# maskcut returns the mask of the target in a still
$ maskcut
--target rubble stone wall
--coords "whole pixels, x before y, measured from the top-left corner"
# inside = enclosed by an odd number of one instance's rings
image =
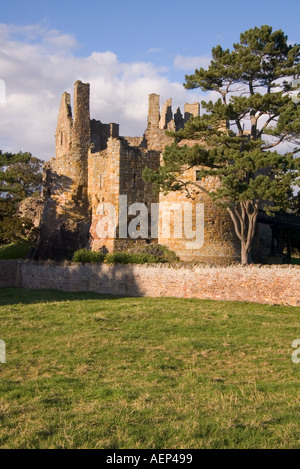
[[[34,289],[55,289],[65,291],[86,291],[104,294],[132,296],[193,298],[217,300],[244,301],[261,303],[300,306],[300,266],[268,266],[250,265],[246,267],[239,265],[234,265],[227,267],[214,267],[206,265],[163,264],[153,265],[116,265],[96,264],[56,263],[29,261],[10,261],[0,260],[0,287],[20,287]]]

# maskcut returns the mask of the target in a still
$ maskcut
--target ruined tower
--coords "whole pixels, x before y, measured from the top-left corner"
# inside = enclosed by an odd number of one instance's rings
[[[63,94],[59,111],[55,136],[56,147],[55,156],[55,164],[53,161],[53,168],[57,170],[58,174],[62,174],[70,179],[70,192],[75,198],[77,193],[78,204],[82,204],[86,203],[88,179],[87,166],[88,154],[91,143],[90,104],[90,85],[77,81],[74,86],[74,119],[72,115],[70,96],[67,92]]]
[[[74,118],[72,112],[70,95],[65,92],[62,96],[58,117],[55,138],[55,157],[45,165],[44,184],[45,207],[41,222],[39,244],[32,257],[37,258],[47,258],[60,259],[71,256],[75,250],[86,245],[89,238],[89,228],[90,224],[89,207],[87,195],[88,178],[87,165],[89,148],[91,143],[89,100],[89,85],[78,81],[74,84]]]

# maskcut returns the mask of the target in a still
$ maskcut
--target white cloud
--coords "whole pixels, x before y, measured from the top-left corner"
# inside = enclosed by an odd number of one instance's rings
[[[37,25],[32,25],[23,27],[0,24],[0,79],[4,79],[6,86],[6,104],[0,104],[0,133],[1,149],[5,151],[31,151],[35,156],[46,159],[54,155],[54,136],[59,105],[62,92],[67,91],[73,93],[73,85],[78,79],[91,84],[91,118],[99,119],[103,122],[116,122],[120,124],[121,135],[142,135],[146,127],[148,100],[149,93],[161,94],[161,103],[172,96],[174,110],[185,102],[201,101],[201,95],[184,89],[181,83],[170,81],[164,74],[168,69],[143,62],[122,63],[112,51],[95,51],[87,57],[77,57],[73,51],[80,46],[74,37],[55,30],[47,30]]]
[[[207,56],[197,57],[192,57],[177,55],[174,60],[174,67],[179,70],[189,71],[201,68],[201,67],[206,68],[208,67],[211,61],[211,58]]]
[[[54,30],[48,33],[45,37],[45,44],[47,44],[59,50],[66,50],[71,49],[69,50],[75,49],[78,45],[77,41],[72,35],[64,34],[60,34],[58,31]]]
[[[150,54],[153,53],[158,53],[162,51],[162,49],[160,48],[152,47],[154,48],[151,48],[146,52]]]

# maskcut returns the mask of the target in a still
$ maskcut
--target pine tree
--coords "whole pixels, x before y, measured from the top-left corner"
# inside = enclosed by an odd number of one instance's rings
[[[299,99],[295,97],[295,84],[299,84],[300,68],[300,48],[298,44],[290,45],[287,38],[281,30],[273,32],[271,26],[263,26],[244,32],[240,37],[240,43],[234,44],[232,50],[223,50],[220,45],[212,49],[212,60],[207,70],[201,68],[191,75],[186,75],[184,86],[188,89],[197,88],[220,96],[216,101],[201,102],[205,113],[199,117],[192,118],[180,132],[168,133],[174,137],[174,143],[165,149],[163,157],[164,163],[157,172],[145,168],[144,179],[148,182],[152,182],[157,190],[169,191],[186,190],[188,195],[190,185],[206,191],[201,185],[201,181],[185,180],[181,177],[189,167],[197,167],[198,179],[213,175],[221,179],[221,187],[208,193],[217,204],[226,207],[232,219],[236,233],[241,243],[241,260],[244,265],[250,262],[250,252],[259,209],[263,209],[269,214],[288,207],[294,185],[299,181],[300,117]],[[196,141],[193,146],[179,145],[184,138]]]

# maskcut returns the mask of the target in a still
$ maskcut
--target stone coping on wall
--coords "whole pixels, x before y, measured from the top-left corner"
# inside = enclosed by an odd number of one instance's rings
[[[109,264],[105,262],[75,262],[64,260],[65,261],[42,260],[38,261],[29,259],[13,259],[11,260],[0,260],[0,265],[7,262],[33,265],[64,266],[74,266],[78,265],[85,266],[90,265],[120,266],[142,266],[148,268],[157,268],[166,267],[176,269],[186,268],[187,269],[192,269],[198,267],[205,269],[230,269],[234,268],[247,269],[286,269],[290,270],[293,269],[300,270],[300,265],[286,264],[260,264],[256,263],[244,265],[238,262],[229,264],[228,265],[222,264],[218,265],[218,264],[199,262],[180,262],[182,261],[172,262],[134,264],[133,263],[127,264],[122,263],[120,264]]]

